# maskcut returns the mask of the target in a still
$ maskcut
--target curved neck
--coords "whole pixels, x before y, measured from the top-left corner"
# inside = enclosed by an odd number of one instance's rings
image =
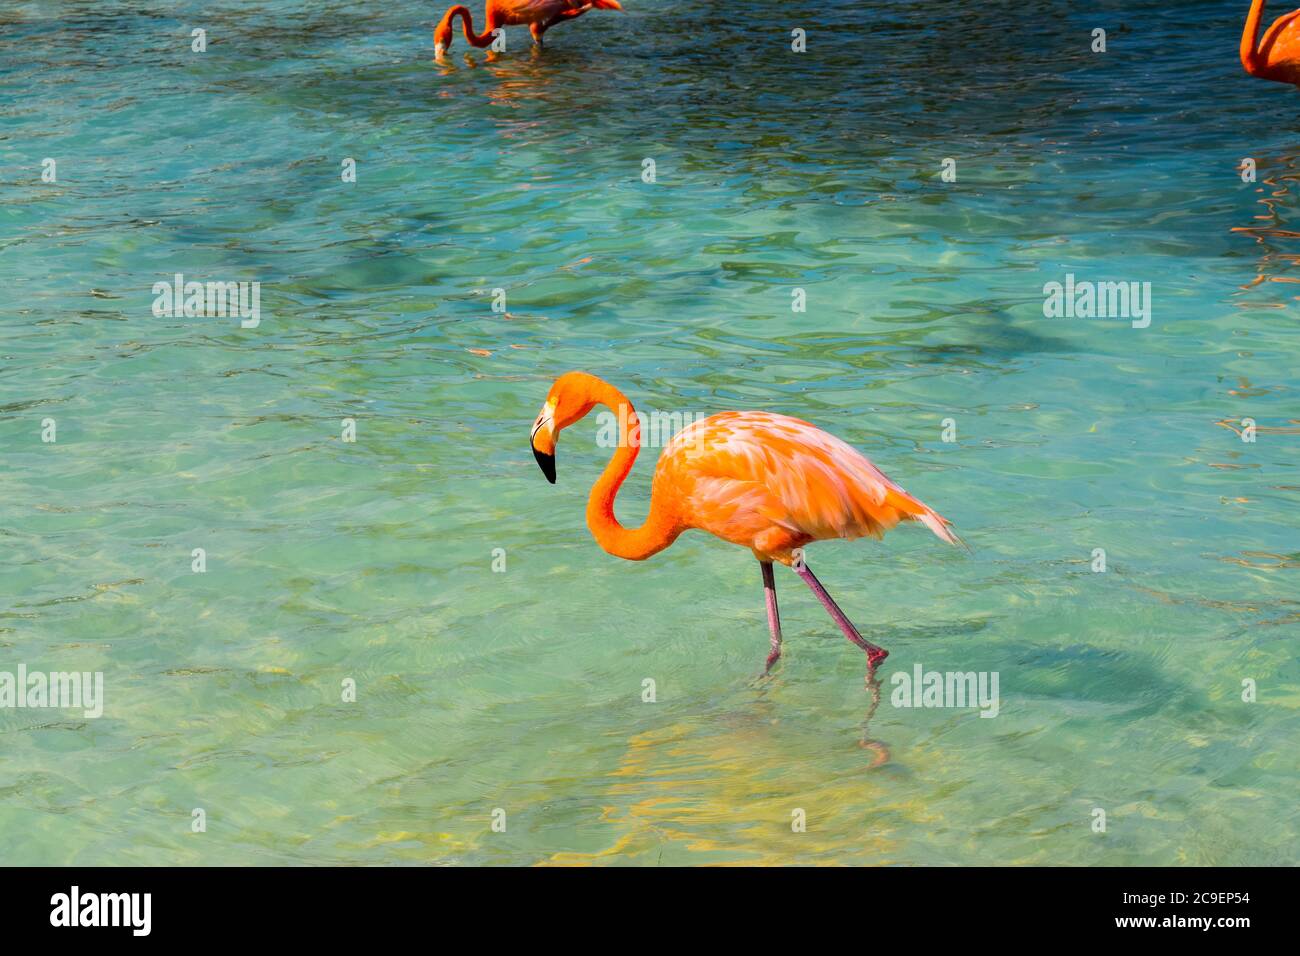
[[[1264,13],[1266,0],[1252,0],[1252,4],[1247,16],[1245,23],[1239,51],[1242,63],[1248,70],[1258,65],[1258,55],[1256,49],[1256,42],[1259,29]]]
[[[450,8],[444,16],[442,23],[447,25],[456,16],[461,16],[464,39],[472,45],[480,48],[489,46],[493,39],[492,33],[494,28],[493,19],[490,14],[485,14],[486,24],[483,34],[476,36],[473,31],[472,15],[465,6],[459,5]]]
[[[590,397],[595,404],[602,404],[611,410],[618,420],[618,441],[617,448],[601,476],[592,487],[587,508],[587,523],[593,535],[604,550],[613,555],[631,560],[642,560],[668,547],[683,530],[661,496],[652,493],[649,516],[639,528],[629,529],[622,526],[614,515],[615,496],[631,469],[639,452],[640,434],[639,421],[631,403],[620,391],[601,381]]]

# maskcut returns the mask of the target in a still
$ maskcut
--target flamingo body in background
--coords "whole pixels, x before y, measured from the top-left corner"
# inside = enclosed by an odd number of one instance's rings
[[[812,541],[835,538],[879,537],[901,521],[918,521],[948,543],[960,544],[948,521],[895,484],[853,447],[806,422],[782,415],[755,411],[719,413],[681,429],[664,447],[654,473],[649,516],[640,528],[623,528],[614,515],[614,497],[631,469],[640,445],[639,422],[627,397],[603,380],[583,372],[569,372],[556,380],[534,425],[530,441],[534,455],[549,481],[555,482],[555,448],[559,433],[599,404],[610,408],[619,419],[619,446],[591,491],[587,511],[588,526],[602,548],[615,556],[640,561],[668,547],[684,530],[699,529],[751,550],[761,565],[771,639],[767,669],[781,656],[781,635],[772,563],[794,567],[847,637],[865,651],[872,670],[889,652],[865,640],[808,568],[800,550]]]
[[[534,41],[541,46],[545,31],[561,21],[578,17],[592,8],[622,10],[620,0],[514,0],[487,0],[485,7],[485,28],[481,34],[474,34],[471,12],[464,5],[455,5],[448,9],[434,30],[435,54],[441,57],[450,46],[453,37],[452,22],[457,16],[461,17],[464,37],[474,47],[487,47],[492,43],[494,31],[501,27],[513,25],[528,25]]]
[[[1300,86],[1300,9],[1280,17],[1267,29],[1257,45],[1256,40],[1267,0],[1253,0],[1247,16],[1240,45],[1240,58],[1246,72],[1254,76]]]

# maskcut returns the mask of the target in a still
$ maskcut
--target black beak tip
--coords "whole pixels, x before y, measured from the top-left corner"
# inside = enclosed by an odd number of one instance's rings
[[[538,464],[548,481],[553,484],[556,483],[556,474],[555,457],[538,451],[535,447],[532,447],[533,453]]]

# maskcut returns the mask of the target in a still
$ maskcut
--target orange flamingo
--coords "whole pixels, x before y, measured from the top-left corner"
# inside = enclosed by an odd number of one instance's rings
[[[1250,75],[1300,86],[1300,19],[1300,9],[1280,17],[1268,28],[1257,46],[1256,41],[1267,0],[1253,0],[1246,20],[1240,47],[1240,58],[1245,69]]]
[[[835,538],[879,537],[902,520],[920,521],[945,542],[962,544],[945,519],[892,482],[855,448],[806,422],[782,415],[755,411],[719,413],[681,429],[664,447],[655,470],[648,518],[638,529],[623,528],[614,515],[614,497],[634,464],[640,445],[640,423],[628,399],[613,386],[585,372],[568,372],[555,381],[533,426],[530,442],[536,460],[550,483],[556,481],[555,448],[560,431],[581,419],[599,403],[614,411],[619,421],[618,448],[590,492],[586,522],[597,542],[608,554],[640,561],[668,547],[684,530],[699,529],[751,550],[761,565],[771,642],[767,671],[781,655],[781,633],[772,562],[790,565],[812,590],[847,638],[867,652],[870,672],[889,652],[865,640],[809,569],[800,550],[811,541]]]
[[[511,0],[485,0],[485,28],[482,34],[475,35],[470,11],[464,5],[455,5],[448,9],[434,30],[435,54],[441,57],[450,46],[452,39],[452,22],[457,15],[461,17],[464,36],[467,42],[476,47],[487,47],[492,43],[494,30],[509,25],[528,25],[535,44],[542,45],[544,32],[559,22],[580,16],[592,8],[622,10],[618,0]]]

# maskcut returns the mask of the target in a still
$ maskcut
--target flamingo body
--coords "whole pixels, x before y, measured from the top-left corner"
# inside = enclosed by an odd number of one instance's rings
[[[920,520],[945,541],[956,542],[944,519],[889,479],[865,456],[840,439],[798,418],[758,411],[722,412],[682,429],[664,448],[655,471],[651,494],[666,496],[684,527],[703,530],[729,542],[748,547],[762,560],[791,564],[792,551],[814,541],[836,538],[880,537],[903,520]]]
[[[618,414],[618,447],[588,496],[587,523],[595,539],[610,555],[640,561],[668,547],[684,530],[699,529],[751,550],[762,566],[771,641],[768,668],[780,657],[781,632],[771,568],[774,561],[794,567],[849,639],[865,650],[872,668],[889,653],[864,639],[806,565],[799,549],[814,541],[835,538],[878,537],[902,521],[918,521],[948,543],[961,544],[947,520],[902,489],[852,446],[801,419],[760,411],[721,412],[681,429],[664,447],[654,472],[649,516],[639,528],[624,528],[614,515],[614,497],[634,464],[640,445],[640,422],[626,397],[613,386],[587,373],[570,372],[558,378],[533,426],[529,444],[548,481],[555,482],[555,450],[560,432],[602,404]]]
[[[1300,10],[1285,14],[1272,23],[1256,43],[1267,0],[1253,0],[1247,16],[1240,47],[1240,58],[1247,73],[1254,76],[1300,86]]]

